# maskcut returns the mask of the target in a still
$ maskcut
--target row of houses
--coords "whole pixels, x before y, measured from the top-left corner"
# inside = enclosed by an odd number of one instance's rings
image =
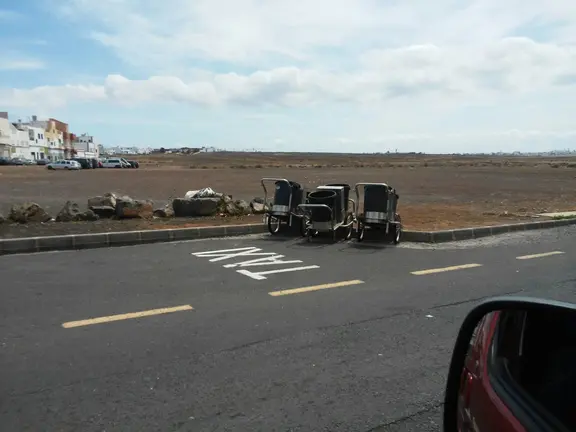
[[[9,158],[18,158],[30,160],[38,160],[42,159],[57,160],[78,157],[99,158],[101,147],[92,136],[85,134],[77,135],[70,132],[68,124],[52,118],[45,120],[39,120],[36,116],[32,116],[30,120],[25,122],[21,120],[14,122],[9,121],[8,112],[0,112],[0,157]]]
[[[129,147],[116,146],[116,147],[101,148],[101,155],[110,155],[108,156],[117,155],[146,155],[151,153],[155,150],[151,148]]]

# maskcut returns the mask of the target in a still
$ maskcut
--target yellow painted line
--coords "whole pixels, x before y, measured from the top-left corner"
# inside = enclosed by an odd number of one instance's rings
[[[163,308],[145,311],[130,313],[108,316],[76,321],[66,322],[62,324],[62,327],[67,328],[71,328],[90,325],[105,323],[123,320],[145,317],[150,316],[170,313],[189,310],[193,310],[192,306],[188,305],[184,305],[180,306],[168,308]]]
[[[277,291],[267,293],[272,296],[281,296],[308,292],[327,289],[334,288],[342,287],[361,284],[365,282],[361,280],[352,280],[348,281],[345,281],[333,283],[311,286],[299,288]]]
[[[529,255],[515,257],[519,260],[524,260],[538,258],[556,255],[563,254],[565,253],[561,251],[553,251],[551,252],[544,253]]]
[[[468,264],[439,268],[429,269],[411,272],[411,274],[416,275],[425,275],[445,272],[473,268],[480,267],[483,265],[474,263],[472,264]]]

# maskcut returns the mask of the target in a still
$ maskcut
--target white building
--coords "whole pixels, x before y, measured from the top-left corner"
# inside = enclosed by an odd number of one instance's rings
[[[95,141],[94,137],[86,134],[78,135],[73,143],[73,146],[76,151],[76,156],[86,158],[100,158],[100,145]]]
[[[17,124],[10,124],[11,132],[11,141],[12,145],[11,152],[11,158],[18,158],[30,160],[34,158],[31,153],[31,141],[29,138],[29,132],[25,129]]]
[[[125,147],[118,146],[114,147],[104,148],[102,152],[109,155],[141,155],[150,154],[153,149],[149,148],[129,147]]]
[[[36,127],[32,126],[15,124],[17,127],[21,127],[28,132],[28,136],[30,148],[31,159],[36,160],[43,159],[47,158],[50,159],[49,148],[47,145],[44,133],[45,133],[44,129],[40,127]]]
[[[9,121],[7,113],[0,113],[0,157],[9,158],[11,157],[12,140],[11,137],[11,126]]]

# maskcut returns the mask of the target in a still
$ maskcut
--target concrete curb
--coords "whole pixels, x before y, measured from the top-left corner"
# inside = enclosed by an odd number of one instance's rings
[[[245,225],[212,226],[188,228],[100,233],[58,236],[5,239],[0,239],[0,255],[53,251],[90,249],[94,248],[137,245],[144,244],[234,236],[265,233],[268,228],[263,224],[249,224]],[[504,225],[429,232],[419,231],[404,231],[402,241],[426,243],[438,243],[473,239],[506,233],[565,226],[576,224],[576,218]]]
[[[403,241],[427,243],[437,243],[475,239],[490,236],[514,232],[559,227],[571,225],[576,225],[576,218],[570,219],[550,220],[524,223],[472,228],[429,232],[417,231],[405,231],[403,234]]]
[[[213,226],[175,229],[151,230],[116,232],[40,237],[5,239],[0,239],[0,255],[27,253],[50,251],[91,249],[105,247],[126,246],[177,241],[202,239],[263,233],[268,231],[264,224],[248,224],[244,225]]]

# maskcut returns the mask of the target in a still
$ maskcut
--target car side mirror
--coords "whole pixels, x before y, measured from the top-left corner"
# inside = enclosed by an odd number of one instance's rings
[[[475,307],[466,317],[459,331],[452,355],[445,392],[443,430],[451,432],[462,431],[576,431],[575,401],[576,375],[576,305],[548,300],[514,297],[502,297],[486,301]]]

